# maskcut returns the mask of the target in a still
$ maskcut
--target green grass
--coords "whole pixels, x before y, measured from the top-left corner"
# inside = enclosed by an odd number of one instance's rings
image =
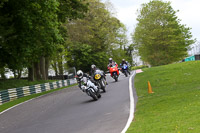
[[[2,90],[14,88],[20,87],[33,85],[45,83],[57,81],[55,80],[43,80],[35,81],[31,81],[20,79],[14,79],[12,80],[0,80],[0,91]]]
[[[127,132],[128,133],[200,133],[200,61],[191,61],[187,62],[157,67],[147,68],[143,69],[144,72],[136,75],[135,80],[135,86],[138,97],[138,102],[136,108],[134,119],[132,123]],[[148,87],[147,82],[150,81],[154,93],[148,95]]]
[[[140,65],[142,66],[137,66],[131,67],[131,71],[132,70],[140,69],[147,68],[149,67],[145,65]]]
[[[26,101],[40,96],[43,95],[54,92],[55,91],[56,91],[66,88],[71,87],[76,85],[78,84],[73,84],[75,85],[71,85],[69,86],[56,89],[55,89],[48,91],[36,94],[34,94],[20,98],[13,101],[8,102],[3,104],[4,105],[0,105],[0,112],[1,112],[13,106]]]

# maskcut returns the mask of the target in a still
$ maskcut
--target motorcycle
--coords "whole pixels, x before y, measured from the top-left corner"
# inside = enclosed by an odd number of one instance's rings
[[[83,86],[82,84],[81,89],[85,92],[86,92],[87,95],[92,97],[93,99],[93,100],[97,101],[98,99],[99,97],[100,99],[101,95],[99,92],[99,88],[98,87],[94,85],[95,84],[91,82],[90,79],[86,78],[88,77],[84,77],[82,78]]]
[[[126,77],[128,76],[128,66],[125,64],[124,63],[122,67],[120,63],[122,74],[123,72]]]
[[[97,86],[103,90],[103,92],[106,92],[105,88],[106,86],[106,82],[103,72],[100,70],[96,70],[94,73],[94,77],[93,77],[95,81]]]
[[[118,67],[117,66],[119,65],[116,64],[114,64],[108,67],[108,68],[112,78],[114,78],[116,82],[118,81],[119,73]]]

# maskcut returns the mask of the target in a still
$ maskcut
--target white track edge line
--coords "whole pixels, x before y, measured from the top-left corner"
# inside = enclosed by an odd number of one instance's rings
[[[30,99],[21,103],[15,105],[1,112],[0,111],[0,115],[18,106],[31,101],[35,99],[40,98],[44,96],[49,94],[48,92],[47,94],[41,95],[37,97],[33,98]],[[35,94],[39,94],[41,93],[37,93]],[[49,92],[52,93],[54,92]],[[30,95],[29,94],[29,96],[30,96]]]
[[[134,100],[132,86],[132,77],[136,74],[135,70],[134,72],[129,79],[129,87],[130,101],[130,108],[129,117],[125,127],[124,128],[121,132],[121,133],[125,133],[128,129],[134,117]]]
[[[20,105],[28,102],[41,97],[49,94],[48,92],[47,94],[41,95],[37,97],[30,99],[21,103],[15,105],[1,112],[0,111],[0,115],[10,110],[11,109],[12,109]],[[52,93],[54,92],[49,92]],[[40,93],[35,93],[38,94]],[[66,85],[66,87],[67,87],[67,86]]]
[[[24,102],[17,104],[1,112],[0,111],[0,115],[16,107],[20,105],[28,102],[35,99],[40,97],[41,96],[34,98],[33,98]]]

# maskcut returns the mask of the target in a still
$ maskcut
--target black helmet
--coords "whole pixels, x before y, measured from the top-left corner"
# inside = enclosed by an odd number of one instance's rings
[[[77,76],[78,78],[82,78],[83,77],[83,73],[82,70],[78,70],[77,72]]]

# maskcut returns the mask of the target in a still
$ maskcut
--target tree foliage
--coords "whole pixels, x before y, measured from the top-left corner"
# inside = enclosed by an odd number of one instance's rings
[[[0,55],[1,55],[0,66],[2,68],[6,66],[14,71],[17,69],[21,69],[25,67],[29,67],[32,72],[30,73],[35,74],[35,77],[39,77],[41,74],[44,79],[47,75],[44,71],[48,72],[49,57],[52,57],[57,50],[58,45],[64,42],[64,38],[60,27],[63,22],[68,19],[72,19],[77,18],[82,16],[82,12],[86,10],[87,6],[82,4],[82,0],[57,0],[59,1],[51,0],[36,0],[32,1],[28,0],[4,0],[0,2],[0,50],[1,48]]]
[[[177,18],[176,13],[178,11],[174,11],[170,4],[172,3],[168,2],[164,2],[160,0],[153,0],[146,4],[142,4],[142,8],[138,11],[138,15],[137,19],[138,23],[135,29],[133,36],[133,41],[139,51],[139,55],[140,55],[143,61],[147,62],[151,65],[154,66],[163,65],[175,62],[180,60],[186,56],[187,56],[187,47],[195,41],[191,39],[192,37],[191,33],[189,28],[184,25],[180,24],[180,20]]]
[[[86,0],[89,4],[89,9],[87,13],[85,14],[85,18],[71,21],[64,25],[68,28],[69,41],[67,44],[69,54],[67,60],[69,62],[67,62],[69,66],[74,66],[74,65],[78,68],[76,69],[81,69],[85,71],[89,71],[90,70],[90,66],[93,64],[97,65],[101,69],[105,70],[108,62],[108,58],[110,57],[114,57],[116,55],[112,53],[114,52],[118,52],[117,49],[122,49],[123,46],[127,43],[126,34],[125,35],[126,30],[125,26],[115,17],[111,15],[111,13],[106,9],[106,5],[102,3],[98,0]],[[121,53],[125,51],[122,50],[119,54],[121,55]],[[75,58],[72,61],[71,58]]]
[[[24,67],[32,67],[32,63],[39,62],[41,57],[49,56],[54,50],[56,43],[62,39],[59,33],[58,28],[59,24],[57,20],[57,14],[58,10],[59,2],[52,0],[45,1],[35,0],[36,1],[21,0],[17,1],[13,0],[8,0],[1,9],[1,17],[6,19],[1,20],[3,27],[6,31],[6,34],[1,34],[2,41],[2,50],[9,55],[8,58],[9,62],[7,61],[6,63],[10,69],[16,70],[21,69]]]
[[[101,3],[100,0],[1,0],[0,5],[0,71],[1,77],[4,77],[6,67],[12,70],[16,77],[20,77],[20,74],[23,68],[28,68],[29,78],[31,80],[47,79],[49,64],[55,69],[56,73],[62,75],[64,71],[63,69],[64,65],[70,67],[76,67],[77,69],[81,69],[88,72],[92,63],[105,70],[110,56],[117,60],[128,55],[128,47],[125,46],[127,43],[125,26],[115,17],[112,14],[107,8],[105,4]]]

